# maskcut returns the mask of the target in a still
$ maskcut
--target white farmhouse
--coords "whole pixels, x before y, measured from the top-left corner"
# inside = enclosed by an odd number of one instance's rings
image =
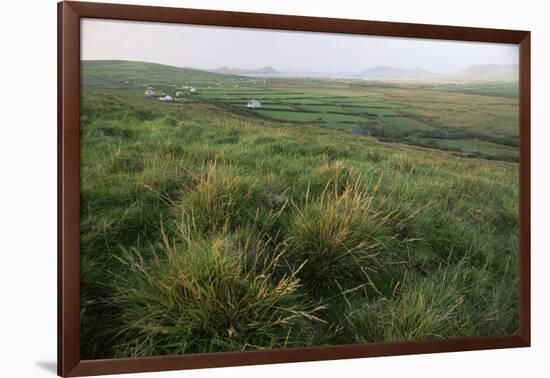
[[[159,97],[159,100],[162,101],[173,101],[173,98],[169,95],[167,94],[163,97]]]
[[[182,92],[178,90],[179,91],[176,91],[175,95],[178,97],[182,95],[184,93]]]
[[[190,87],[189,92],[192,93],[196,93],[197,91],[197,89],[193,87]]]
[[[253,108],[251,109],[261,108],[261,104],[260,101],[253,99],[247,102],[247,108]]]
[[[149,96],[153,96],[157,94],[156,93],[153,89],[149,88],[145,91],[145,95]]]

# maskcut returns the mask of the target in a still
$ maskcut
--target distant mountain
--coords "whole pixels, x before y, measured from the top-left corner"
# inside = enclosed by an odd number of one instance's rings
[[[382,66],[366,69],[356,75],[364,79],[379,80],[398,79],[396,80],[427,79],[458,80],[465,81],[517,81],[519,77],[519,69],[518,65],[504,65],[491,64],[487,65],[474,65],[451,74],[438,74],[419,68],[411,70],[386,66]]]
[[[412,70],[405,69],[392,67],[388,66],[377,66],[379,67],[369,68],[364,70],[357,75],[365,79],[423,79],[433,78],[438,75],[434,73],[420,68]]]
[[[226,66],[222,66],[212,70],[205,70],[205,71],[222,74],[229,74],[233,75],[246,74],[275,74],[280,73],[273,68],[274,67],[268,66],[256,69],[231,68]]]
[[[474,65],[457,72],[449,77],[456,80],[475,81],[518,81],[519,77],[519,67],[517,64],[513,65],[504,65],[491,64],[487,65]]]

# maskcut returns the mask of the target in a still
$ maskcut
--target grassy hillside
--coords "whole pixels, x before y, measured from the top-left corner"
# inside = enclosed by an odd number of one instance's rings
[[[252,114],[235,106],[238,87],[226,95],[208,91],[167,104],[144,96],[141,88],[115,84],[121,80],[157,85],[210,79],[210,74],[192,72],[156,75],[152,64],[122,72],[120,66],[105,63],[109,71],[85,64],[82,77],[86,85],[82,95],[81,124],[81,281],[82,359],[106,358],[286,347],[507,334],[518,331],[518,164],[465,157],[434,149],[382,142],[373,137],[352,135],[348,130],[305,122],[275,121],[270,115]],[[280,106],[279,99],[315,109],[355,105],[380,114],[397,112],[386,91],[372,89],[368,97],[344,84],[328,94],[313,88],[295,91],[294,99],[272,84],[267,101]],[[419,92],[421,115],[452,96],[446,93],[437,104],[427,92]],[[428,121],[400,114],[408,121],[430,126]],[[258,81],[241,98],[249,98],[252,90],[265,91]],[[478,103],[462,105],[475,116]],[[495,129],[495,135],[511,133],[512,128]],[[442,110],[430,122],[437,123],[444,114]],[[337,103],[344,96],[347,105]],[[414,103],[409,96],[402,103]],[[413,112],[412,106],[399,112]]]
[[[100,60],[83,61],[81,64],[81,71],[82,85],[85,87],[108,88],[145,88],[149,86],[174,87],[179,87],[184,83],[190,83],[195,85],[215,83],[221,79],[231,80],[231,76],[202,71],[186,68],[182,68],[166,65],[154,63],[110,60]]]

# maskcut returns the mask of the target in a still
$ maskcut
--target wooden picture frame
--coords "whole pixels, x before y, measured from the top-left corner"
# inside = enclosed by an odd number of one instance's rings
[[[530,346],[530,32],[522,31],[339,19],[203,10],[77,2],[60,2],[58,6],[58,375],[63,376],[78,376],[216,367],[354,358],[519,347]],[[91,18],[169,23],[351,34],[517,44],[520,50],[519,114],[520,124],[520,156],[519,160],[520,178],[520,280],[519,335],[459,338],[374,344],[363,344],[267,350],[99,360],[81,360],[80,353],[80,132],[80,22],[81,18]]]

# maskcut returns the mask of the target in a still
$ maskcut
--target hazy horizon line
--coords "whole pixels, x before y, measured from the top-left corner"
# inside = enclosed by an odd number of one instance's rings
[[[388,68],[409,71],[413,72],[417,70],[420,70],[435,74],[449,74],[458,72],[471,67],[480,66],[519,66],[518,63],[503,64],[497,63],[491,63],[487,64],[481,63],[468,64],[456,70],[444,72],[431,70],[420,66],[412,68],[407,68],[402,66],[390,65],[379,65],[367,66],[363,69],[359,71],[335,70],[280,70],[275,66],[270,64],[255,66],[235,66],[221,65],[213,67],[200,67],[189,65],[178,65],[157,61],[151,61],[139,59],[127,59],[114,58],[110,59],[81,59],[81,62],[117,61],[121,62],[144,63],[156,64],[185,69],[190,69],[202,71],[210,71],[223,68],[238,70],[258,70],[264,68],[270,68],[281,73],[298,73],[302,72],[315,73],[359,73],[369,69],[382,68]]]
[[[510,44],[440,40],[314,32],[194,25],[183,25],[133,21],[82,19],[81,24],[81,59],[114,59],[151,62],[179,67],[194,67],[208,71],[223,66],[245,69],[253,69],[270,65],[283,72],[359,72],[369,67],[390,66],[398,64],[408,70],[420,67],[434,73],[451,73],[475,64],[511,64],[519,62],[519,51],[517,45]]]

